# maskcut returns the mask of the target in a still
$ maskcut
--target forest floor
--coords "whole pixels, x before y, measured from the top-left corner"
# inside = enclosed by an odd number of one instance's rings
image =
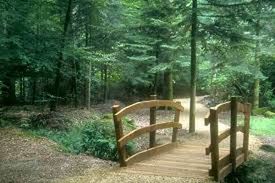
[[[118,164],[113,162],[99,159],[91,156],[83,155],[75,155],[62,152],[56,143],[45,138],[34,137],[17,128],[0,128],[0,182],[84,182],[100,182],[104,183],[111,182],[205,182],[205,180],[176,177],[153,176],[137,175],[129,175],[120,172]],[[208,109],[202,102],[203,97],[197,97],[197,103],[196,128],[197,132],[191,135],[187,133],[188,123],[189,99],[178,99],[185,108],[185,112],[181,116],[180,120],[183,125],[183,129],[179,131],[179,141],[182,143],[202,145],[206,147],[209,145],[209,126],[204,127],[204,118],[207,113]],[[250,148],[254,153],[258,153],[264,156],[273,156],[275,161],[275,155],[266,154],[262,151],[259,151],[259,147],[263,144],[275,145],[275,137],[257,137],[250,135]],[[143,110],[129,116],[134,119],[137,126],[145,126],[149,123],[148,110]],[[171,131],[167,130],[157,132],[158,142],[161,143],[170,140],[171,135]],[[171,119],[171,111],[168,110],[158,111],[157,119],[162,121]],[[103,112],[110,112],[110,105],[95,106],[94,109]],[[228,128],[228,122],[224,121],[219,126],[221,131]],[[228,147],[228,141],[225,141],[221,146]],[[238,142],[241,142],[241,135],[238,135]],[[86,113],[86,117],[90,115]],[[141,147],[149,145],[145,144]]]

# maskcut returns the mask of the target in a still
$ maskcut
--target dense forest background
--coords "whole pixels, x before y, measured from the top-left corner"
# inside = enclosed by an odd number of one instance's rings
[[[180,0],[76,0],[0,0],[0,87],[1,105],[30,104],[49,105],[53,111],[58,105],[85,106],[89,108],[91,104],[105,102],[110,99],[116,99],[124,101],[136,99],[155,93],[161,98],[168,99],[190,95],[190,91],[194,95],[208,94],[218,100],[223,100],[232,95],[242,96],[245,100],[252,102],[255,109],[261,106],[275,107],[275,46],[274,42],[275,34],[275,2],[271,0],[200,0],[196,1]]]

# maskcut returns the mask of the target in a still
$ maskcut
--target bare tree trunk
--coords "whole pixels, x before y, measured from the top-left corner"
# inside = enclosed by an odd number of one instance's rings
[[[196,48],[197,29],[197,0],[193,0],[192,7],[192,21],[191,40],[191,83],[190,104],[190,111],[189,128],[189,132],[191,133],[195,132],[195,118],[196,108],[195,103],[196,105],[196,94],[197,76],[197,67]]]
[[[154,76],[154,95],[157,95],[158,86],[159,84],[158,85],[159,76],[157,75],[160,75],[156,72]],[[156,61],[155,65],[156,63],[156,67],[159,63],[159,51],[160,47],[158,42],[156,45],[155,51]]]
[[[67,9],[66,14],[63,30],[63,32],[60,49],[59,53],[59,57],[57,61],[56,71],[55,72],[56,74],[54,86],[54,96],[57,97],[52,103],[50,107],[51,112],[52,111],[55,111],[57,106],[57,102],[58,102],[57,98],[60,97],[60,89],[61,71],[62,63],[64,59],[63,51],[64,51],[66,39],[68,31],[69,24],[71,20],[72,4],[72,0],[69,0]]]
[[[77,72],[78,74],[77,69],[76,61],[74,59],[72,65],[73,73],[74,73],[72,79],[73,84],[72,85],[73,100],[73,104],[76,109],[78,106],[78,100],[77,85]]]
[[[256,33],[256,39],[255,56],[255,66],[256,66],[259,71],[260,69],[260,62],[259,58],[260,48],[260,42],[259,38],[260,32],[260,21],[258,18],[255,29]],[[253,95],[253,100],[252,104],[253,110],[259,108],[259,103],[260,87],[260,80],[259,78],[255,78],[254,82]]]
[[[108,68],[106,64],[104,66],[104,102],[107,102],[108,98]]]
[[[5,105],[14,105],[16,102],[15,85],[15,79],[7,76],[6,77],[3,81],[3,85],[1,91],[2,89],[2,93],[3,103]]]
[[[32,101],[31,102],[33,106],[35,104],[36,96],[37,81],[36,76],[35,75],[32,82]]]
[[[90,109],[91,103],[91,62],[90,60],[87,64],[87,71],[86,86],[86,108],[89,109]]]
[[[164,86],[165,88],[164,99],[169,100],[173,100],[173,76],[171,71],[169,70],[170,71],[166,71],[164,74],[164,84],[165,82]]]

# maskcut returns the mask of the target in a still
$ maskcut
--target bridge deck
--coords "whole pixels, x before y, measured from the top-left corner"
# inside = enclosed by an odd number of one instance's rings
[[[131,173],[149,175],[163,176],[182,177],[188,177],[197,178],[210,179],[208,172],[211,166],[211,161],[210,156],[205,155],[205,146],[184,145],[180,145],[166,152],[142,161],[121,169],[122,172],[127,173]],[[225,151],[221,151],[221,154],[224,154]]]

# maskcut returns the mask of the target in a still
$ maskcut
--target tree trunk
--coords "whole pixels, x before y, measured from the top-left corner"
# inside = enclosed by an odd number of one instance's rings
[[[257,20],[255,29],[256,35],[256,39],[255,54],[255,65],[256,67],[259,71],[260,73],[260,62],[259,58],[260,50],[260,42],[259,38],[260,32],[260,20]],[[260,87],[260,80],[259,78],[255,78],[254,82],[253,93],[253,100],[252,104],[253,110],[259,108],[259,103]]]
[[[197,29],[197,0],[193,0],[192,5],[192,21],[191,40],[191,81],[190,104],[190,111],[189,128],[189,132],[191,133],[195,132],[195,118],[196,108],[195,103],[196,105],[196,93],[197,75],[197,68],[196,47]]]
[[[19,81],[20,89],[20,100],[23,104],[25,100],[24,95],[24,76],[21,76]]]
[[[33,106],[35,104],[36,94],[36,90],[37,80],[35,75],[32,82],[32,101],[31,102]]]
[[[106,103],[108,99],[108,68],[106,64],[104,66],[104,103]]]
[[[154,95],[158,95],[157,92],[159,83],[158,85],[158,82],[159,78],[158,73],[157,71],[154,76]],[[156,63],[155,61],[156,67],[159,63],[159,57],[160,47],[158,42],[156,45],[155,51],[156,61]]]
[[[164,86],[165,88],[164,99],[169,100],[173,100],[173,78],[172,73],[169,69],[169,71],[166,71],[164,74]]]
[[[90,109],[91,103],[91,62],[90,60],[87,64],[87,71],[86,86],[86,108],[89,109]]]
[[[6,105],[14,105],[16,102],[15,85],[15,79],[13,78],[6,77],[3,81],[3,85],[1,89],[2,89],[2,94],[3,104]]]
[[[78,106],[78,100],[77,85],[77,72],[78,74],[76,62],[74,59],[72,64],[73,74],[74,72],[72,79],[73,84],[72,86],[73,100],[73,104],[76,109]]]
[[[50,107],[51,112],[56,110],[58,100],[57,100],[60,94],[60,87],[61,73],[61,69],[64,58],[63,51],[64,51],[66,39],[68,31],[69,24],[71,20],[72,4],[72,0],[69,0],[67,9],[66,14],[63,30],[63,33],[60,47],[59,56],[58,60],[57,61],[56,71],[55,72],[56,74],[54,86],[54,90],[53,94],[56,98],[53,101]]]

